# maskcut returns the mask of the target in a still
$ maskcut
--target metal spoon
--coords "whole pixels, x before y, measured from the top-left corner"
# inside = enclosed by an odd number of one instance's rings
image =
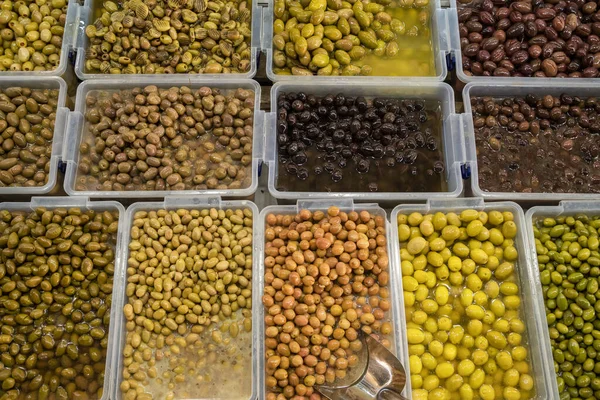
[[[406,382],[406,375],[404,367],[392,353],[376,340],[370,336],[361,333],[359,337],[364,346],[356,354],[359,361],[357,365],[349,369],[345,377],[336,379],[333,385],[320,385],[315,388],[324,396],[331,400],[407,400],[401,394]]]

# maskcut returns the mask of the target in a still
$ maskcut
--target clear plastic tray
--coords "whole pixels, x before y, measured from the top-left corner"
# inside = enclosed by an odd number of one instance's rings
[[[42,186],[28,187],[0,187],[0,195],[28,195],[45,194],[51,191],[55,187],[57,180],[59,160],[62,156],[61,151],[63,143],[63,138],[66,125],[67,117],[69,110],[66,106],[67,96],[67,86],[62,78],[50,76],[42,76],[20,77],[12,76],[10,77],[0,76],[0,88],[3,89],[14,86],[25,87],[35,89],[59,89],[58,104],[56,112],[55,126],[52,143],[52,150],[50,160],[50,168],[46,184]]]
[[[559,398],[557,382],[557,377],[554,368],[554,364],[552,352],[549,340],[549,332],[546,320],[545,306],[540,278],[540,273],[537,257],[533,227],[533,222],[547,217],[554,218],[561,216],[572,216],[581,214],[590,215],[600,215],[600,200],[593,201],[578,200],[574,201],[561,201],[558,206],[538,206],[530,208],[525,215],[525,222],[527,225],[527,232],[529,248],[529,273],[532,278],[532,282],[535,286],[536,298],[534,299],[538,304],[540,314],[540,318],[537,319],[539,327],[538,329],[548,347],[545,362],[550,366],[549,371],[550,385],[552,398]]]
[[[350,198],[362,201],[369,200],[386,201],[423,201],[431,198],[448,197],[458,197],[463,191],[463,181],[461,173],[461,165],[465,154],[463,138],[459,126],[460,120],[459,115],[455,114],[454,90],[445,83],[434,82],[402,83],[343,82],[338,80],[323,81],[318,84],[298,82],[278,82],[271,88],[271,112],[266,115],[265,122],[265,155],[264,160],[269,166],[268,188],[272,196],[278,199],[292,200],[302,198]],[[443,123],[442,142],[446,172],[446,179],[448,190],[444,192],[369,192],[367,188],[362,192],[295,192],[278,190],[276,186],[278,175],[278,152],[276,122],[277,106],[277,100],[280,92],[301,91],[308,94],[322,95],[330,93],[342,93],[347,95],[372,97],[377,96],[405,99],[416,98],[441,102]]]
[[[471,185],[473,196],[493,200],[511,200],[521,202],[557,202],[561,200],[584,199],[597,199],[599,195],[592,193],[530,193],[508,192],[489,192],[482,189],[479,182],[477,154],[471,104],[471,97],[490,96],[495,98],[514,97],[523,97],[528,94],[541,95],[549,94],[556,96],[563,94],[568,94],[581,97],[600,96],[600,88],[596,85],[584,84],[578,79],[560,80],[561,86],[555,81],[551,84],[540,82],[536,79],[530,80],[525,83],[517,85],[508,85],[499,81],[485,83],[473,82],[466,85],[463,91],[464,112],[461,116],[466,152],[466,164],[470,167],[471,175]]]
[[[412,212],[419,212],[424,215],[439,212],[459,212],[466,209],[474,209],[482,211],[511,211],[519,232],[515,238],[515,247],[519,252],[519,256],[515,271],[518,276],[518,285],[520,289],[521,305],[520,312],[526,326],[526,336],[529,347],[529,358],[532,369],[531,374],[534,380],[535,397],[531,400],[559,399],[553,395],[552,385],[556,386],[556,382],[550,382],[554,373],[552,364],[546,361],[551,358],[548,332],[543,330],[541,324],[545,322],[544,304],[540,304],[542,295],[540,291],[541,287],[535,282],[537,274],[529,268],[529,250],[525,217],[520,206],[512,202],[492,202],[486,203],[480,198],[466,198],[462,199],[438,200],[429,201],[424,205],[413,205],[409,204],[399,205],[392,211],[391,218],[393,247],[392,252],[392,257],[394,268],[399,271],[401,263],[397,219],[399,213],[408,214]],[[404,300],[402,294],[399,299],[400,319],[400,328],[402,332],[406,332],[406,320]],[[401,360],[408,360],[408,341],[403,341],[400,353]],[[401,278],[398,283],[400,295],[404,292]],[[407,382],[408,393],[412,392],[410,377]],[[410,365],[405,363],[406,374],[410,376]]]
[[[67,70],[68,65],[70,61],[69,58],[74,46],[79,15],[78,10],[78,4],[74,1],[67,1],[68,5],[66,16],[66,20],[62,42],[60,58],[58,66],[54,70],[48,71],[4,71],[0,72],[0,77],[25,77],[26,79],[30,77],[39,77],[62,76]]]
[[[204,209],[208,208],[227,209],[242,209],[249,208],[253,214],[253,241],[257,241],[257,231],[259,211],[256,205],[252,202],[245,200],[223,201],[218,197],[186,196],[179,196],[175,197],[167,197],[163,202],[137,202],[128,207],[124,219],[122,242],[122,253],[123,263],[127,264],[129,252],[129,244],[131,237],[130,231],[135,213],[142,210],[152,210],[165,209],[169,210],[184,209]],[[110,389],[111,400],[122,400],[120,387],[122,367],[122,353],[125,342],[125,318],[123,314],[123,308],[127,300],[125,292],[127,280],[126,264],[119,276],[121,284],[118,300],[113,302],[115,314],[111,314],[112,320],[116,322],[110,327],[116,329],[112,339],[112,343],[115,350],[111,366],[112,372],[111,380],[113,384]],[[261,298],[256,292],[260,270],[258,266],[259,254],[256,243],[254,242],[252,289],[252,297],[253,341],[255,341],[258,330],[256,322],[256,303]],[[254,364],[257,354],[257,347],[253,344],[252,351],[253,368],[251,374],[252,393],[248,400],[256,399],[257,380]],[[216,398],[202,400],[217,400]]]
[[[230,79],[222,80],[206,79],[203,75],[193,79],[189,76],[182,75],[168,77],[147,75],[140,78],[129,80],[121,78],[84,81],[78,88],[76,99],[75,111],[69,114],[67,125],[63,150],[63,162],[67,163],[64,185],[66,193],[70,195],[82,195],[97,198],[104,197],[115,198],[160,198],[173,195],[196,194],[194,195],[206,194],[231,197],[241,197],[253,195],[258,185],[258,171],[260,162],[263,157],[263,126],[264,114],[260,109],[260,92],[261,88],[255,81],[247,79],[234,80]],[[146,86],[147,85],[154,85],[160,88],[169,88],[177,86],[187,86],[193,88],[199,88],[205,86],[226,90],[242,88],[254,91],[255,105],[254,118],[253,139],[252,179],[249,187],[239,189],[196,191],[198,190],[168,191],[95,191],[91,190],[83,191],[75,191],[75,181],[77,176],[80,155],[79,148],[83,135],[88,133],[84,132],[84,116],[87,109],[86,98],[89,92],[97,90],[107,92]]]
[[[89,45],[89,41],[85,33],[85,27],[94,22],[93,15],[94,11],[103,0],[82,0],[83,5],[77,5],[78,23],[79,27],[74,35],[73,46],[77,53],[75,61],[75,71],[77,75],[81,80],[94,79],[111,79],[116,76],[111,74],[89,73],[85,70],[86,53]],[[258,61],[260,36],[263,7],[259,6],[257,1],[252,1],[252,23],[251,21],[252,33],[250,47],[251,47],[250,68],[248,72],[244,73],[226,74],[175,74],[167,80],[176,76],[188,76],[196,79],[201,77],[218,81],[233,79],[252,78],[256,74]],[[126,76],[128,80],[133,79],[135,80],[150,76],[158,77],[159,75],[133,74],[129,75],[117,75],[120,76]]]
[[[596,84],[600,82],[600,78],[569,78],[513,77],[477,76],[467,75],[463,69],[462,58],[462,52],[460,44],[459,26],[457,10],[466,7],[471,7],[482,2],[484,0],[475,0],[470,4],[462,4],[458,5],[456,0],[450,0],[452,17],[448,26],[449,27],[452,43],[451,48],[455,61],[457,77],[464,83],[475,82],[493,82],[500,83],[507,86],[512,85],[521,85],[530,82],[542,83],[547,86],[558,85],[570,85],[571,83],[586,84]]]
[[[124,249],[128,248],[124,244],[124,236],[125,208],[119,203],[115,201],[89,201],[89,199],[84,197],[33,197],[30,202],[8,202],[0,203],[0,210],[23,211],[29,212],[41,207],[49,209],[78,207],[85,210],[106,211],[118,211],[119,215],[117,239],[115,250],[115,270],[113,278],[113,295],[110,313],[110,321],[105,369],[105,375],[102,400],[108,400],[110,397],[110,391],[114,380],[113,375],[112,366],[115,348],[116,324],[117,307],[114,306],[119,303],[119,294],[124,291],[126,259],[122,256]]]
[[[273,25],[274,19],[273,8],[274,1],[269,1],[268,5],[263,12],[263,28],[261,42],[262,51],[267,55],[266,66],[267,77],[273,82],[286,81],[307,80],[311,82],[325,82],[334,79],[344,81],[376,81],[381,80],[385,82],[392,81],[444,81],[448,72],[447,61],[446,56],[451,52],[451,42],[450,35],[452,31],[450,28],[453,20],[451,10],[441,7],[440,0],[430,0],[431,20],[431,30],[433,46],[435,67],[435,76],[420,77],[416,76],[358,76],[354,77],[306,76],[278,75],[273,72]]]
[[[265,335],[264,316],[264,307],[261,300],[263,294],[265,282],[264,283],[265,222],[267,215],[271,213],[286,215],[295,215],[305,208],[311,211],[322,211],[326,212],[329,207],[336,206],[342,211],[367,211],[377,216],[383,216],[386,220],[386,232],[388,256],[390,257],[389,271],[390,277],[389,281],[391,310],[391,322],[393,326],[392,337],[394,348],[390,350],[398,356],[403,355],[405,337],[402,333],[406,331],[401,324],[401,312],[399,304],[402,298],[401,293],[397,291],[401,281],[399,274],[399,268],[396,268],[392,258],[394,236],[388,221],[386,211],[375,204],[354,204],[352,199],[312,199],[310,200],[298,200],[297,205],[281,206],[269,206],[262,209],[258,218],[258,228],[255,232],[255,247],[258,258],[256,264],[257,268],[254,275],[253,298],[253,324],[255,328],[257,355],[255,359],[255,367],[258,376],[257,387],[257,398],[262,400],[266,398],[265,381],[265,356],[264,339]],[[402,392],[406,396],[409,392],[408,387]],[[405,359],[399,357],[407,369]]]

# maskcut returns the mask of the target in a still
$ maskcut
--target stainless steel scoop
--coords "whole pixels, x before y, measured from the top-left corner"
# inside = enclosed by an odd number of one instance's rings
[[[406,375],[404,367],[392,353],[371,336],[361,333],[359,337],[363,344],[362,348],[356,354],[358,358],[358,364],[349,369],[346,377],[336,379],[333,385],[320,385],[315,388],[324,396],[331,400],[407,400],[401,394],[406,382]]]

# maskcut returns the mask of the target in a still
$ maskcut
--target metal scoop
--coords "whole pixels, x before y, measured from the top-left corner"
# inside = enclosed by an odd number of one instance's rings
[[[406,375],[404,367],[392,353],[376,340],[369,335],[361,333],[359,337],[364,346],[356,354],[358,358],[358,364],[350,368],[345,377],[336,379],[332,385],[320,385],[315,388],[324,396],[331,400],[407,400],[401,394],[406,382]]]

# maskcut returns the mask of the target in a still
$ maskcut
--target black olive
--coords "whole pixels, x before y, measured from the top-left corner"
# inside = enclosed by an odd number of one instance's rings
[[[334,151],[335,149],[334,143],[328,140],[328,141],[325,142],[325,151],[329,152],[330,153]]]
[[[382,144],[378,143],[376,143],[373,147],[373,157],[378,158],[382,158],[384,154],[384,147]]]
[[[374,107],[378,108],[383,107],[385,107],[385,102],[384,100],[379,98],[375,98],[374,100],[373,98],[373,103],[372,103]]]
[[[317,105],[318,101],[316,96],[312,95],[308,95],[306,100],[307,102],[310,106],[314,106]]]
[[[311,110],[310,113],[312,123],[313,122],[318,122],[320,120],[320,116],[319,115],[315,110]]]
[[[346,98],[344,94],[340,93],[336,95],[335,98],[334,104],[339,107],[340,106],[345,104]]]
[[[278,134],[278,143],[281,147],[285,148],[289,142],[289,138],[288,135],[284,134],[280,134],[279,136]]]
[[[414,111],[415,110],[415,106],[413,101],[409,100],[405,100],[403,103],[404,106],[409,113]]]
[[[336,143],[340,143],[344,140],[345,136],[345,132],[342,130],[339,129],[335,131],[332,136],[332,140]]]
[[[287,163],[286,166],[286,171],[290,174],[294,175],[297,173],[298,167],[298,166],[292,163]]]
[[[304,104],[303,102],[299,100],[296,100],[292,102],[292,109],[295,111],[300,112],[304,110]]]
[[[317,126],[311,126],[307,128],[307,136],[312,139],[315,139],[319,137],[320,131]]]
[[[519,164],[516,162],[511,162],[508,167],[510,171],[514,171],[518,169],[519,169]]]
[[[307,95],[305,93],[301,92],[297,94],[297,99],[303,102],[305,102],[307,98]]]
[[[352,157],[353,153],[349,147],[345,147],[341,152],[342,157],[346,158],[347,159]]]
[[[404,158],[404,163],[407,164],[413,164],[416,160],[418,156],[418,153],[414,150],[409,150],[405,153]]]
[[[437,144],[434,138],[429,138],[426,144],[428,150],[433,151],[437,150]]]
[[[381,143],[386,146],[391,144],[393,141],[392,136],[388,135],[385,135],[381,137]]]
[[[350,132],[353,134],[357,132],[361,129],[361,123],[357,119],[353,119],[350,124]]]
[[[317,109],[317,114],[321,116],[325,116],[326,115],[328,110],[327,107],[323,106],[319,106]]]
[[[337,112],[334,110],[330,110],[327,115],[329,119],[329,120],[334,121],[338,120],[339,117],[338,116]]]
[[[357,106],[354,105],[349,107],[348,113],[350,116],[354,116],[358,114],[359,112],[359,110]]]
[[[396,149],[400,151],[406,149],[406,141],[404,140],[399,140],[396,144]]]
[[[436,161],[434,164],[434,165],[433,169],[435,173],[440,174],[444,172],[445,168],[444,163],[441,161]]]
[[[300,151],[298,142],[291,142],[287,147],[287,153],[291,155],[294,155]]]
[[[420,111],[424,109],[425,108],[425,104],[424,100],[416,100],[414,104],[414,106],[415,110]]]
[[[381,132],[385,135],[392,135],[396,133],[396,127],[394,124],[390,123],[383,123],[380,128]]]
[[[333,153],[328,153],[324,155],[324,159],[329,162],[334,162],[336,161],[338,157],[337,154],[332,152]]]
[[[418,175],[418,168],[415,166],[414,166],[409,169],[411,175],[416,176]]]
[[[311,118],[311,116],[310,112],[305,110],[300,115],[300,121],[305,122],[309,122]]]
[[[289,114],[288,117],[288,123],[290,126],[294,126],[298,121],[296,114]]]
[[[384,161],[386,161],[386,165],[389,167],[394,167],[396,165],[396,161],[394,157],[389,157]]]
[[[396,153],[395,157],[396,163],[403,163],[404,161],[404,152],[400,151]]]
[[[344,159],[340,159],[338,163],[338,166],[343,169],[344,168],[347,166],[347,161]]]
[[[334,171],[335,167],[333,163],[329,162],[327,162],[323,164],[323,166],[324,170],[330,173]]]
[[[343,176],[343,174],[341,170],[334,170],[331,174],[331,178],[333,182],[338,182],[342,180]]]
[[[349,107],[353,106],[356,100],[356,97],[352,96],[346,96],[345,106]]]
[[[313,171],[316,175],[320,175],[323,171],[323,168],[320,166],[315,166],[313,170]]]
[[[348,107],[344,105],[337,108],[337,112],[339,116],[344,116],[348,115]]]
[[[345,130],[343,131],[348,131],[350,127],[351,121],[349,118],[345,118],[343,119],[338,121],[338,129]]]
[[[367,130],[363,129],[360,129],[354,136],[355,140],[359,142],[361,142],[365,140],[369,137],[369,133]]]
[[[415,142],[416,140],[417,147],[421,148],[425,146],[425,135],[421,132],[417,132],[414,136]]]
[[[369,191],[374,192],[378,191],[378,187],[377,183],[373,182],[372,182],[368,184]]]
[[[309,175],[309,173],[307,169],[303,167],[299,168],[298,167],[297,175],[296,175],[298,179],[303,180],[304,180],[308,179]]]
[[[417,148],[417,143],[415,138],[414,137],[410,137],[406,139],[406,147],[409,149],[413,149]]]
[[[287,114],[288,116],[287,110],[284,109],[280,107],[278,109],[278,119],[286,121],[285,120],[287,119]]]
[[[395,156],[396,152],[396,150],[394,146],[393,145],[389,145],[385,147],[384,152],[385,156],[390,157],[391,157]]]
[[[285,134],[286,133],[288,129],[288,125],[286,121],[284,120],[279,120],[277,124],[277,132],[281,134]]]
[[[335,99],[333,95],[330,94],[326,96],[322,99],[322,105],[326,106],[330,106],[334,104],[334,99]]]
[[[380,129],[376,128],[375,127],[371,134],[371,138],[378,141],[379,140],[381,139],[382,135],[382,133]]]
[[[359,173],[366,173],[368,172],[370,167],[370,163],[369,160],[365,159],[362,159],[357,163],[356,168]]]
[[[366,99],[365,98],[361,96],[356,99],[355,103],[360,112],[364,112],[368,107],[368,103]]]

